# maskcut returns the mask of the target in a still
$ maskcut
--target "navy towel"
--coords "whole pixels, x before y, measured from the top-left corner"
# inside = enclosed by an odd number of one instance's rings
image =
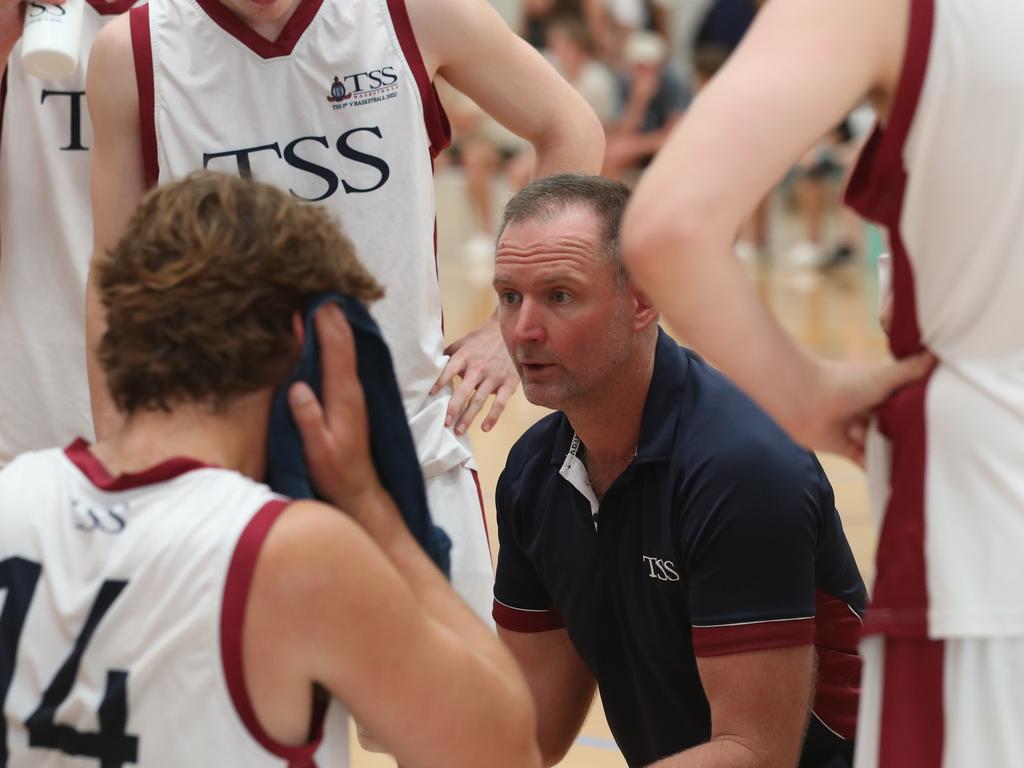
[[[353,331],[357,358],[357,372],[364,391],[369,424],[371,453],[382,485],[390,494],[414,537],[446,576],[450,576],[450,540],[443,530],[432,523],[428,507],[423,479],[411,432],[408,425],[389,350],[376,323],[361,302],[349,296],[340,294],[322,294],[310,301],[304,314],[305,341],[301,356],[286,383],[275,393],[270,416],[267,451],[267,483],[274,491],[294,499],[315,498],[307,468],[300,434],[292,416],[287,397],[288,388],[296,381],[306,382],[322,402],[320,349],[313,320],[316,310],[329,301],[334,301],[341,307]]]

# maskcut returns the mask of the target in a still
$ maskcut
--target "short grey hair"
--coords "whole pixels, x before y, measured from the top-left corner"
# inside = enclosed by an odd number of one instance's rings
[[[601,224],[600,243],[605,256],[613,271],[616,287],[622,291],[631,279],[622,254],[619,235],[623,217],[631,192],[625,184],[602,177],[577,174],[560,174],[539,179],[530,183],[515,195],[505,207],[498,231],[497,241],[510,224],[533,220],[550,220],[574,206],[586,207],[597,216]]]

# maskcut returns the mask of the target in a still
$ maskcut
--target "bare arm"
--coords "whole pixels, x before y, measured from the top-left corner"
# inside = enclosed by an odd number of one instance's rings
[[[712,734],[709,742],[652,764],[651,768],[792,768],[798,761],[811,703],[813,674],[813,647],[802,646],[711,657],[697,657],[698,669],[711,708]]]
[[[532,143],[537,153],[537,174],[542,176],[563,172],[597,173],[600,169],[604,143],[600,122],[582,97],[527,43],[512,32],[490,5],[480,0],[408,0],[407,7],[429,74],[438,74],[477,103],[501,124]]]
[[[0,79],[6,72],[7,62],[14,47],[21,35],[24,20],[25,4],[23,0],[0,0]]]
[[[319,682],[344,701],[373,738],[407,766],[476,766],[484,753],[497,766],[532,766],[538,763],[532,703],[513,657],[462,602],[413,539],[387,494],[380,488],[370,455],[363,390],[356,376],[354,341],[340,309],[332,304],[319,312],[316,321],[324,363],[324,404],[322,408],[305,385],[295,385],[290,393],[293,412],[300,429],[311,474],[319,491],[350,515],[362,530],[324,504],[296,504],[275,527],[259,557],[245,629],[247,649],[259,644],[249,658],[280,660],[276,674],[253,673],[254,699],[263,725],[300,740],[304,723],[291,720],[296,703],[307,702],[310,683]]]
[[[116,429],[120,420],[107,391],[105,377],[96,360],[96,349],[106,327],[104,310],[98,298],[95,270],[119,238],[124,227],[145,191],[137,90],[127,13],[109,24],[95,40],[90,58],[87,85],[87,99],[94,131],[94,140],[91,155],[91,191],[94,232],[93,255],[86,288],[86,328],[87,360],[93,417],[97,437],[101,438]]]
[[[862,424],[868,412],[898,386],[924,373],[928,361],[913,358],[901,367],[824,364],[799,347],[773,319],[744,276],[731,248],[740,224],[792,162],[866,96],[876,94],[884,108],[898,78],[907,26],[907,3],[884,0],[838,0],[826,4],[811,0],[775,0],[764,7],[737,53],[697,99],[639,185],[623,225],[624,250],[635,277],[682,336],[719,366],[804,444],[860,458]]]
[[[544,766],[554,766],[565,756],[579,732],[593,700],[596,684],[589,670],[580,659],[565,629],[534,633],[523,633],[507,630],[499,626],[498,635],[515,658],[528,683],[537,713],[537,736]]]
[[[411,768],[476,768],[485,754],[488,766],[526,768],[539,765],[529,693],[512,657],[459,599],[411,538],[385,495],[377,512],[390,523],[377,525],[370,536],[336,510],[311,501],[293,505],[276,524],[260,553],[250,595],[243,633],[244,657],[257,660],[245,669],[258,719],[270,733],[285,741],[302,742],[309,718],[293,719],[293,710],[307,713],[310,687],[316,681],[347,706],[354,716],[402,765]],[[273,672],[264,669],[273,658]]]

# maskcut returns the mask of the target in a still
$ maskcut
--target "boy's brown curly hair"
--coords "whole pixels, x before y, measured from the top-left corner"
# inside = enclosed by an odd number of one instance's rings
[[[208,403],[218,410],[236,396],[283,383],[299,352],[292,319],[315,294],[329,291],[346,292],[368,303],[383,296],[382,288],[356,258],[352,244],[323,208],[302,203],[274,187],[223,174],[202,172],[152,190],[142,200],[119,241],[99,268],[99,290],[109,326],[99,346],[99,359],[107,377],[107,386],[118,409],[127,416],[141,410],[169,409],[180,403]]]

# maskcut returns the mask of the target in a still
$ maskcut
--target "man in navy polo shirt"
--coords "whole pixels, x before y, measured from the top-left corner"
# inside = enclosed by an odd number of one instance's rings
[[[559,761],[577,734],[598,685],[615,740],[631,766],[787,766],[841,768],[851,763],[860,671],[857,648],[866,593],[834,505],[833,491],[814,455],[798,447],[749,399],[694,353],[680,347],[657,325],[658,315],[647,298],[632,285],[618,249],[618,228],[629,193],[625,186],[598,177],[555,176],[530,184],[508,204],[498,242],[495,278],[501,330],[531,402],[558,410],[531,427],[512,449],[496,490],[500,542],[493,614],[502,638],[517,657],[531,685],[538,711],[539,739],[547,765]]]

